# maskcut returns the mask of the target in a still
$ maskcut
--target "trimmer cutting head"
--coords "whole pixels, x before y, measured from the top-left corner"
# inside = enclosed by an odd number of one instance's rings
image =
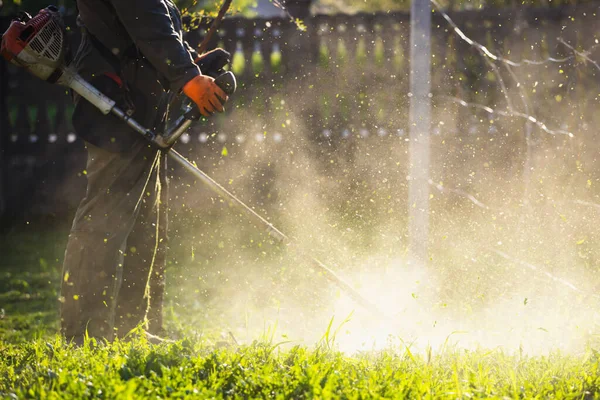
[[[32,18],[29,14],[23,13],[16,19],[12,21],[9,27],[2,37],[1,48],[0,52],[6,60],[26,69],[40,79],[54,83],[62,76],[62,68],[66,61],[67,48],[66,31],[62,18],[57,8],[53,6],[48,6]]]

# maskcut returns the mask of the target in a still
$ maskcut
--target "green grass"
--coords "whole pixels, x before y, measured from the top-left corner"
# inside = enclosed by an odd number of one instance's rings
[[[478,397],[597,398],[600,381],[598,374],[598,356],[594,351],[582,357],[555,354],[547,357],[525,358],[494,352],[474,352],[452,351],[438,355],[420,356],[399,349],[358,355],[350,357],[322,345],[314,349],[295,347],[289,350],[281,350],[269,343],[257,343],[239,348],[215,348],[198,341],[185,341],[167,345],[151,345],[141,339],[98,346],[92,342],[81,348],[66,346],[58,336],[17,345],[0,343],[0,394],[21,398],[182,398],[186,397],[208,398],[236,397],[243,398],[465,398]]]
[[[46,235],[26,232],[0,242],[0,250],[4,256],[0,260],[0,339],[0,398],[72,399],[89,398],[119,399],[142,398],[353,398],[511,398],[600,398],[599,354],[592,348],[581,354],[574,355],[555,352],[545,356],[528,356],[518,352],[511,354],[497,350],[467,350],[450,347],[442,351],[427,351],[418,354],[407,347],[390,347],[383,351],[345,354],[336,350],[334,326],[326,329],[320,342],[313,346],[299,346],[277,343],[271,331],[251,344],[238,346],[214,340],[210,333],[191,336],[172,344],[151,345],[142,337],[133,336],[128,340],[109,344],[89,341],[80,349],[65,344],[57,333],[57,296],[61,255],[66,234]],[[33,242],[39,245],[31,250]]]
[[[0,297],[0,338],[3,342],[20,343],[38,337],[54,334],[58,331],[58,293],[60,285],[60,268],[62,256],[68,233],[65,231],[52,234],[45,233],[29,228],[0,238]]]

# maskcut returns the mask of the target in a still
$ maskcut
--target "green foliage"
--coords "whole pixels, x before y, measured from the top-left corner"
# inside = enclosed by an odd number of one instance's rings
[[[184,14],[205,15],[216,15],[220,8],[223,2],[218,0],[177,0],[175,2],[180,9]],[[234,13],[250,16],[252,15],[250,8],[256,5],[256,0],[233,0],[228,12],[229,14]]]
[[[151,345],[141,337],[128,341],[102,345],[90,341],[78,349],[66,344],[58,336],[17,345],[0,342],[0,395],[21,398],[221,398],[406,398],[481,398],[486,397],[503,398],[566,398],[599,398],[598,353],[591,351],[581,358],[557,353],[545,357],[527,358],[500,352],[467,352],[451,350],[438,354],[418,355],[407,349],[393,349],[351,357],[326,347],[310,350],[299,346],[282,351],[268,343],[258,342],[235,349],[216,349],[202,342],[183,341],[173,344]]]

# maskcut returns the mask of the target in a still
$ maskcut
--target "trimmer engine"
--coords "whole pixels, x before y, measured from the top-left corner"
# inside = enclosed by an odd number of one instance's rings
[[[6,60],[26,69],[38,78],[53,83],[57,82],[63,73],[62,68],[67,60],[65,60],[68,50],[65,27],[61,16],[56,7],[50,6],[40,11],[33,19],[28,13],[23,13],[16,19],[12,21],[9,28],[3,35],[1,45],[1,54]]]
[[[32,17],[26,13],[22,13],[18,18],[12,21],[7,31],[3,34],[0,50],[3,57],[8,61],[25,69],[33,75],[43,80],[65,86],[72,89],[94,105],[104,114],[119,112],[121,110],[113,110],[115,102],[102,94],[95,88],[80,77],[74,69],[69,66],[69,49],[65,25],[61,15],[55,6],[49,6],[39,12],[36,16]]]

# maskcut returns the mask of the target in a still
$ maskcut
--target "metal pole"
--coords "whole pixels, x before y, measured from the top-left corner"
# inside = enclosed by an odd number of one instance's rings
[[[409,135],[410,139],[409,154],[410,163],[409,172],[409,250],[413,259],[425,262],[428,258],[429,204],[429,175],[430,153],[429,135],[431,120],[431,94],[431,11],[430,0],[412,0],[411,9],[410,58],[410,88]]]

